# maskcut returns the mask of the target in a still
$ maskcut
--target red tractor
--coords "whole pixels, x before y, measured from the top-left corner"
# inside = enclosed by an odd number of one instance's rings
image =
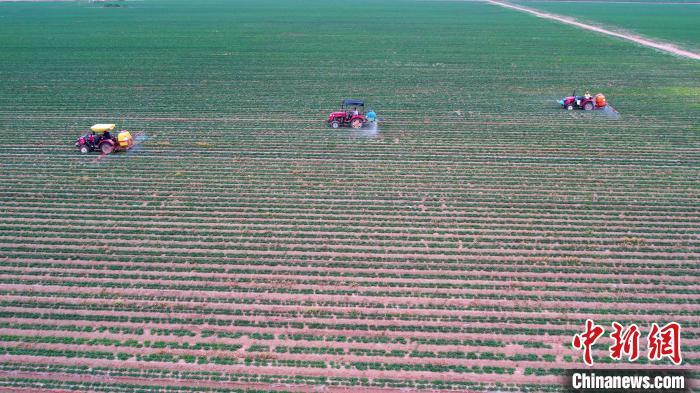
[[[362,127],[369,121],[367,117],[365,117],[364,110],[364,103],[362,100],[346,99],[341,102],[340,111],[332,112],[328,117],[327,122],[329,126],[333,128],[346,127],[350,126],[350,127],[358,129]]]
[[[100,151],[104,154],[109,154],[115,151],[130,149],[134,144],[132,134],[125,130],[120,131],[116,136],[109,132],[115,128],[116,124],[96,124],[91,127],[91,132],[83,135],[75,142],[75,145],[81,153],[85,154],[92,151]]]
[[[567,110],[580,109],[588,111],[596,109],[600,109],[604,108],[607,104],[606,98],[603,94],[599,93],[594,96],[592,96],[588,93],[582,96],[577,96],[574,91],[572,95],[567,97],[562,98],[559,102],[560,105]]]

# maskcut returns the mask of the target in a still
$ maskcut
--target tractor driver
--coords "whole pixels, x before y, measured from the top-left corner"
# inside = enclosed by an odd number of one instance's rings
[[[356,106],[353,111],[353,116],[358,116],[359,114],[359,112]]]
[[[591,99],[592,96],[591,95],[589,91],[586,91],[584,95],[584,99],[589,100],[587,99]]]

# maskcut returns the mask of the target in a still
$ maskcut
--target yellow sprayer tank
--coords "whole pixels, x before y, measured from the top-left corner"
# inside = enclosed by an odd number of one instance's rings
[[[129,131],[124,130],[120,132],[119,133],[117,138],[119,146],[123,148],[127,148],[131,147],[133,143],[133,139],[132,136]]]
[[[91,127],[91,130],[97,133],[103,133],[107,131],[110,131],[116,127],[116,125],[114,124],[96,124]]]

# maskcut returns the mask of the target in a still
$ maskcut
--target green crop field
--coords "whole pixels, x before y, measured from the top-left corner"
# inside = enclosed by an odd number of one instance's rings
[[[636,34],[640,34],[644,36],[674,43],[682,47],[696,50],[700,50],[700,32],[697,26],[700,22],[700,4],[696,2],[692,3],[675,2],[671,4],[654,2],[641,2],[627,3],[621,2],[603,3],[557,1],[517,1],[517,3],[542,10],[568,16],[620,30],[624,30]]]
[[[645,338],[652,323],[680,322],[684,368],[697,379],[700,349],[699,241],[700,63],[486,3],[423,1],[148,0],[105,3],[70,2],[0,3],[0,388],[9,392],[294,392],[323,391],[398,392],[407,390],[562,391],[563,369],[582,367],[582,353],[570,345],[588,318],[610,330],[612,321],[639,326]],[[93,124],[107,122],[139,134],[141,143],[127,153],[81,155],[72,143]],[[332,130],[323,122],[344,98],[364,98],[380,117],[379,131]],[[573,90],[605,93],[620,116],[561,109],[556,101]],[[595,367],[616,367],[627,362],[608,358],[608,335],[594,346]],[[649,361],[643,339],[639,368],[667,367],[669,360]],[[686,26],[690,38],[700,34],[700,24]]]

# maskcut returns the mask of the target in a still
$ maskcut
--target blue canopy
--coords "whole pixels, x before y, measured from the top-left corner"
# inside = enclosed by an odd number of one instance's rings
[[[353,99],[346,99],[342,101],[341,105],[344,106],[364,106],[364,102],[363,100]]]

